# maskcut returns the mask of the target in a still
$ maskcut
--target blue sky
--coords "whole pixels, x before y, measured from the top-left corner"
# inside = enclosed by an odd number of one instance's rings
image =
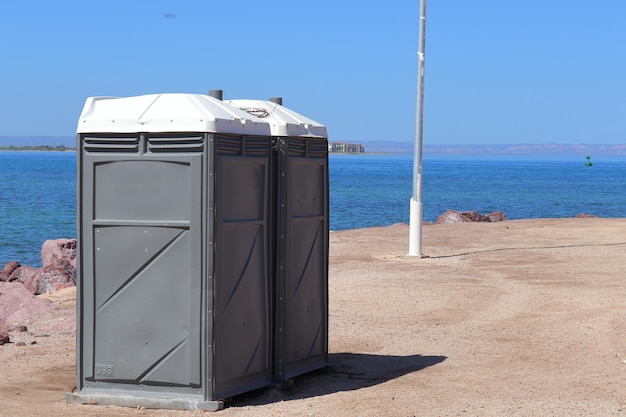
[[[205,93],[210,89],[223,89],[225,98],[266,98],[282,95],[285,106],[327,125],[331,140],[361,142],[377,140],[413,141],[415,136],[416,72],[419,1],[351,2],[320,0],[307,2],[287,1],[170,0],[12,1],[3,4],[0,16],[0,136],[73,136],[83,103],[88,96],[127,96],[165,92]],[[499,144],[564,143],[609,144],[626,143],[626,23],[626,0],[537,0],[515,1],[495,0],[429,0],[427,26],[424,144]]]

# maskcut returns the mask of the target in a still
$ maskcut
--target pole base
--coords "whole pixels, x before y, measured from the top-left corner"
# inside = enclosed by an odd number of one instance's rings
[[[412,198],[410,201],[410,219],[409,242],[409,251],[408,256],[414,256],[423,257],[422,252],[422,229],[423,207],[422,203]]]

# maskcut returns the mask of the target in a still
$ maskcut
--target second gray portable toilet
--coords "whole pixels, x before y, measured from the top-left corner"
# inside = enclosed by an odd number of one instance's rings
[[[273,199],[276,206],[274,247],[276,251],[273,264],[274,324],[273,379],[275,384],[282,386],[289,385],[290,379],[305,373],[329,366],[328,355],[328,241],[329,219],[328,144],[326,127],[281,105],[283,100],[270,101],[250,100],[231,100],[226,102],[269,123],[274,145],[275,192]]]
[[[222,399],[271,384],[272,320],[270,270],[271,176],[272,150],[269,124],[212,97],[193,94],[158,94],[124,98],[93,97],[86,101],[77,129],[78,187],[77,392],[66,394],[68,402],[155,408],[218,409],[223,406]],[[325,342],[324,337],[314,351],[321,356]]]

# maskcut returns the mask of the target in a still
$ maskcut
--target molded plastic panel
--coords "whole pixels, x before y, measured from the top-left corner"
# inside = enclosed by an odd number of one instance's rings
[[[323,262],[325,258],[324,231],[324,221],[302,221],[294,220],[291,225],[287,242],[288,247],[298,249],[293,251],[292,256],[287,260],[286,273],[289,278],[286,281],[286,308],[289,313],[285,316],[286,326],[287,348],[285,354],[285,362],[288,367],[302,360],[327,353],[326,337],[327,315],[326,297],[325,292],[327,283],[319,278],[325,276],[325,266]],[[323,359],[323,366],[327,365]]]
[[[279,199],[285,206],[281,211],[277,279],[278,306],[276,327],[284,329],[276,335],[274,377],[280,382],[307,372],[328,366],[328,173],[327,140],[307,138],[281,138],[284,149],[278,156],[282,180],[278,191]]]
[[[190,210],[189,206],[191,197],[191,171],[188,164],[178,162],[165,159],[140,159],[130,160],[108,161],[96,164],[95,169],[94,187],[95,199],[94,210],[96,219],[118,219],[142,221],[155,220],[188,220]]]
[[[214,352],[215,374],[214,390],[217,396],[224,397],[271,384],[271,365],[270,361],[271,335],[270,319],[271,315],[270,292],[269,220],[270,166],[270,143],[268,138],[242,138],[236,141],[233,137],[218,136],[216,140],[215,161],[216,224],[215,231],[215,271]]]
[[[199,307],[191,292],[193,276],[189,256],[191,252],[191,242],[188,230],[121,226],[96,228],[94,243],[97,253],[95,265],[96,275],[96,302],[94,356],[95,367],[109,366],[109,372],[96,372],[95,380],[112,380],[141,383],[164,383],[200,386],[200,368],[197,358],[190,356],[193,350],[197,355],[199,346],[190,346],[190,332],[196,332],[200,329],[191,329],[189,305]]]
[[[115,388],[143,395],[153,392],[159,395],[198,394],[203,385],[202,340],[204,336],[202,312],[203,299],[202,250],[203,159],[201,155],[149,155],[97,154],[86,150],[81,162],[79,230],[80,234],[80,304],[82,313],[80,341],[81,361],[79,372],[82,387],[91,392],[115,392]]]

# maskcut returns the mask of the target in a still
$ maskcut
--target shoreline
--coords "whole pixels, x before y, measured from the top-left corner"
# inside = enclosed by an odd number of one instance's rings
[[[477,221],[459,222],[440,224],[435,222],[423,221],[421,226],[436,226],[451,225],[453,226],[458,224],[471,223],[487,224],[526,221],[531,221],[542,220],[549,221],[556,220],[579,219],[588,218],[614,220],[626,220],[626,217],[602,217],[591,214],[584,213],[580,213],[575,216],[565,217],[549,217],[527,218],[521,218],[515,219],[507,218],[506,220],[496,221]],[[409,227],[409,223],[401,222],[396,222],[396,223],[385,225],[375,225],[358,228],[344,229],[328,229],[331,233],[347,231],[354,231],[365,230],[373,228],[381,228],[401,225]]]
[[[585,219],[592,219],[598,221],[617,221],[626,220],[626,217],[600,217],[593,215],[585,214],[581,214],[571,217],[537,218],[508,219],[497,221],[463,221],[447,223],[423,222],[421,226],[428,226],[428,228],[439,226],[451,227],[451,228],[465,224],[491,225],[501,223],[507,224],[525,222],[535,222],[539,221],[548,223],[553,222],[573,220],[577,221]],[[346,232],[356,232],[371,231],[388,228],[403,227],[410,227],[409,223],[400,222],[386,225],[375,225],[358,228],[346,229],[329,229],[329,234],[336,234]],[[27,266],[37,268],[42,268],[41,264],[27,264],[18,259],[10,259],[5,261],[0,261],[0,271],[6,263],[15,262],[19,262],[21,266]],[[55,237],[46,239],[40,245],[47,241],[53,241],[61,239],[77,239],[74,237]],[[41,245],[37,253],[41,253]]]
[[[531,221],[551,221],[575,219],[591,218],[601,220],[626,220],[626,217],[600,217],[592,215],[586,215],[579,217],[575,216],[571,217],[556,217],[532,218],[508,219],[496,222],[459,222],[442,224],[438,224],[435,222],[423,222],[422,226],[432,227],[435,226],[447,226],[452,227],[467,223],[489,224]],[[386,225],[375,225],[358,228],[344,229],[329,229],[329,233],[333,234],[342,232],[361,231],[372,229],[378,229],[390,227],[403,226],[409,227],[409,223],[400,222]],[[0,260],[0,270],[7,263],[15,261],[19,262],[23,266],[42,267],[38,264],[27,264],[18,259],[9,259],[5,261]],[[46,240],[62,239],[58,237],[54,237]],[[40,254],[40,249],[35,252]],[[75,239],[75,237],[71,237],[70,239]]]

